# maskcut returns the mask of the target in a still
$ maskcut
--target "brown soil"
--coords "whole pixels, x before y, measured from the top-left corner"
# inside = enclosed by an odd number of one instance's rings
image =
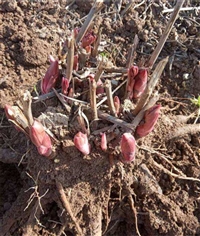
[[[57,147],[54,161],[39,155],[36,149],[24,135],[16,131],[5,116],[3,108],[5,104],[14,105],[21,95],[21,91],[29,90],[36,97],[35,87],[39,93],[39,83],[48,66],[48,54],[57,55],[59,41],[65,38],[74,25],[79,27],[83,17],[88,13],[94,1],[76,1],[66,10],[66,1],[16,1],[2,0],[0,7],[1,14],[0,19],[0,109],[1,118],[0,129],[0,236],[11,235],[43,235],[77,235],[77,229],[76,224],[80,225],[83,235],[120,235],[138,235],[137,228],[142,236],[153,235],[179,236],[184,235],[200,235],[200,144],[199,119],[194,129],[193,123],[196,117],[186,118],[197,109],[188,99],[200,95],[200,20],[197,10],[181,12],[163,49],[157,61],[169,55],[171,61],[167,65],[162,75],[157,89],[160,94],[160,99],[158,103],[162,104],[161,115],[155,128],[147,137],[138,140],[136,159],[132,164],[124,164],[120,162],[120,155],[117,151],[112,154],[105,153],[100,149],[98,135],[91,134],[92,151],[90,155],[85,157],[74,147],[73,138],[78,129],[71,116],[67,116],[62,106],[56,98],[33,104],[33,111],[34,117],[39,117],[42,113],[63,114],[69,120],[69,124],[59,123],[51,130],[62,143]],[[150,56],[164,30],[169,19],[170,13],[162,13],[163,8],[173,8],[172,1],[159,0],[150,4],[146,2],[139,7],[131,9],[122,17],[115,13],[117,1],[105,1],[106,6],[94,21],[94,29],[102,28],[102,41],[106,42],[103,54],[110,55],[110,59],[114,65],[125,67],[129,49],[132,45],[134,36],[138,33],[139,43],[134,63],[139,64]],[[75,220],[70,215],[70,211],[65,212],[59,191],[59,182],[62,186]],[[116,135],[109,144],[112,149],[118,145],[123,129],[118,127],[109,136]],[[184,7],[198,6],[198,1],[190,0],[185,1]],[[99,127],[110,126],[108,122],[100,122]],[[124,0],[122,4],[122,11],[128,2]]]

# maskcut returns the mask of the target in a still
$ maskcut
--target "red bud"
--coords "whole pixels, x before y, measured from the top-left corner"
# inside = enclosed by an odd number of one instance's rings
[[[120,111],[120,106],[121,106],[119,97],[117,96],[115,96],[114,99],[114,103],[116,114],[118,115]]]
[[[89,33],[86,33],[82,40],[82,47],[85,48],[88,46],[89,46],[96,40],[96,36],[92,34],[94,33],[91,32],[87,32]]]
[[[55,86],[57,78],[58,78],[59,74],[59,69],[58,60],[55,60],[51,55],[49,56],[50,60],[50,65],[44,77],[41,82],[41,90],[43,94],[48,93],[51,89],[52,88]]]
[[[120,144],[121,148],[121,150],[123,157],[122,161],[128,163],[134,160],[135,159],[136,143],[135,138],[129,133],[124,133],[122,136]]]
[[[88,155],[90,152],[90,144],[89,146],[87,135],[82,133],[83,132],[79,132],[75,135],[74,139],[74,143],[77,149],[85,155]]]
[[[79,64],[78,61],[78,54],[76,54],[75,56],[74,54],[74,59],[73,70],[77,71],[78,69]]]
[[[147,83],[147,78],[148,78],[147,74],[147,70],[145,69],[140,69],[138,73],[135,78],[135,83],[133,89],[133,97],[136,98],[140,97],[141,95],[144,91],[146,87]]]
[[[96,94],[99,95],[103,94],[105,92],[104,89],[103,84],[101,79],[99,79],[97,83],[97,85]]]
[[[62,93],[65,95],[67,95],[68,91],[67,92],[69,85],[69,80],[68,79],[63,77],[62,80]]]
[[[9,105],[5,105],[4,109],[5,111],[6,117],[11,120],[14,120],[14,112],[12,108],[13,107]]]
[[[136,130],[136,134],[140,137],[143,137],[149,134],[153,129],[158,119],[161,106],[162,105],[155,105],[149,109],[145,112],[144,121],[144,123],[139,125]]]
[[[44,128],[40,122],[35,120],[33,124],[30,128],[29,135],[31,140],[35,146],[36,146],[39,153],[41,155],[48,157],[52,152],[52,145],[51,140],[49,136],[45,131]]]
[[[108,150],[107,149],[107,141],[106,134],[104,133],[102,133],[101,140],[101,149],[104,151]]]
[[[133,87],[135,82],[135,80],[134,80],[136,75],[138,74],[138,70],[139,70],[137,66],[131,66],[128,71],[128,86],[127,88],[128,92],[132,92],[133,91]]]

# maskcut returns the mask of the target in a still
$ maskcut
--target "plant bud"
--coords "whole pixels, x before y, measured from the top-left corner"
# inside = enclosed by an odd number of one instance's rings
[[[62,93],[65,95],[67,95],[68,91],[69,84],[69,80],[68,79],[63,77],[62,80],[62,85],[61,83],[62,89]]]
[[[50,65],[44,77],[41,82],[41,90],[43,94],[48,93],[55,85],[59,75],[59,69],[58,60],[55,60],[51,55],[49,56],[50,60]]]
[[[137,66],[131,66],[128,71],[128,83],[127,90],[128,92],[132,92],[133,91],[133,87],[135,82],[135,80],[134,80],[136,75],[138,74],[138,70],[139,70]]]
[[[136,143],[135,138],[129,133],[124,133],[122,136],[120,144],[121,148],[121,150],[123,157],[122,162],[124,162],[128,163],[134,160],[135,159]]]
[[[104,133],[102,133],[101,140],[101,149],[104,151],[108,150],[107,149],[107,141],[106,134]]]
[[[135,81],[133,89],[133,98],[137,98],[141,96],[145,89],[147,84],[148,75],[147,74],[147,69],[140,69],[138,73],[135,78]]]
[[[99,77],[98,83],[97,81],[97,86],[96,93],[97,95],[101,95],[105,92],[104,89],[103,84],[101,79]]]
[[[117,96],[115,96],[114,99],[114,103],[116,114],[118,115],[120,111],[120,106],[121,106],[119,97]]]
[[[74,143],[77,149],[85,155],[88,155],[90,152],[90,144],[89,146],[87,135],[82,133],[83,132],[79,132],[75,135],[74,139]]]
[[[82,40],[82,47],[85,48],[88,46],[89,46],[96,40],[96,36],[91,32],[87,32],[89,33],[86,33]]]
[[[75,56],[74,54],[74,59],[73,70],[77,71],[78,69],[79,64],[78,61],[78,54],[76,54]]]
[[[14,112],[12,108],[13,107],[9,105],[5,105],[5,107],[4,108],[7,119],[14,120],[15,119],[14,116]]]
[[[145,112],[144,119],[144,123],[139,125],[136,130],[136,134],[140,137],[143,137],[149,134],[153,129],[158,119],[161,106],[162,105],[155,105],[149,109]]]
[[[48,157],[52,152],[52,145],[51,140],[49,136],[45,131],[44,128],[40,122],[36,120],[34,120],[33,124],[30,128],[29,133],[30,138],[34,145],[36,146],[39,153],[41,155]]]

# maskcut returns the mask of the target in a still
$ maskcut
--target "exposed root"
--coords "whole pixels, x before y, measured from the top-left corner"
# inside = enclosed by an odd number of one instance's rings
[[[200,124],[190,124],[186,125],[182,127],[177,128],[176,130],[167,137],[167,141],[175,138],[184,136],[188,134],[195,134],[199,132],[200,132]]]
[[[32,209],[31,213],[25,226],[23,230],[23,232],[22,236],[27,236],[31,235],[32,236],[37,236],[37,235],[34,231],[34,226],[36,223],[41,226],[44,227],[39,221],[38,219],[40,218],[41,210],[40,210],[38,202],[36,202]]]
[[[69,214],[72,220],[75,225],[76,229],[79,234],[79,235],[83,235],[82,230],[79,225],[76,218],[75,217],[71,209],[70,204],[66,197],[62,184],[58,181],[56,181],[56,186],[60,197],[61,203],[62,201],[63,206],[68,214]]]
[[[185,180],[191,181],[198,182],[200,183],[200,179],[195,178],[191,177],[184,176],[173,173],[164,167],[162,165],[157,163],[156,161],[152,160],[151,164],[152,164],[158,168],[162,171],[166,173],[175,178]]]
[[[142,236],[141,235],[139,231],[138,226],[137,211],[136,208],[135,208],[133,199],[131,194],[129,194],[128,197],[130,205],[134,215],[135,220],[135,224],[136,230],[138,236]]]
[[[44,194],[40,196],[39,191],[38,179],[39,177],[40,171],[37,176],[36,180],[35,181],[31,175],[27,173],[28,176],[34,181],[35,185],[34,187],[30,187],[30,188],[24,192],[28,192],[30,189],[34,189],[34,191],[30,196],[28,201],[26,202],[28,203],[24,210],[24,211],[28,208],[35,198],[37,198],[38,206],[43,214],[44,214],[44,211],[42,207],[41,200],[44,196],[48,193],[49,189],[46,190]]]

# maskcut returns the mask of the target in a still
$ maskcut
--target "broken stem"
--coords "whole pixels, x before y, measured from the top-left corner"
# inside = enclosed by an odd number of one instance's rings
[[[137,46],[139,42],[139,39],[137,33],[134,38],[133,43],[131,47],[129,52],[128,57],[126,64],[126,67],[129,68],[130,68],[131,65],[134,58],[134,53],[136,50]]]
[[[166,58],[160,61],[156,67],[150,79],[144,92],[140,98],[133,112],[134,115],[137,115],[138,113],[144,106],[148,101],[156,85],[157,84],[160,77],[168,61],[168,58],[170,57],[166,57]]]
[[[95,80],[93,78],[92,81],[89,77],[90,92],[90,103],[93,114],[93,119],[96,120],[98,119],[97,107],[96,98],[96,91],[97,85]]]
[[[66,76],[70,83],[72,76],[74,61],[74,36],[73,36],[69,38],[68,41],[68,48],[67,63],[67,67]]]
[[[91,24],[93,20],[101,9],[104,7],[103,0],[97,0],[94,5],[91,9],[86,19],[79,32],[77,36],[76,41],[77,44],[81,41]]]
[[[98,114],[99,118],[106,120],[123,128],[128,129],[132,131],[134,131],[134,127],[133,125],[122,120],[108,114],[101,111],[98,111]]]
[[[105,88],[107,97],[108,103],[109,108],[112,115],[116,116],[116,112],[113,99],[112,92],[111,82],[112,81],[108,80],[105,82]]]
[[[146,66],[152,68],[154,64],[158,57],[166,41],[177,18],[180,10],[184,2],[184,0],[177,0],[177,2],[174,8],[174,10],[168,23],[166,27],[165,31],[162,35],[158,44],[151,56],[150,60],[147,62]]]
[[[97,83],[103,73],[104,71],[103,66],[104,62],[102,61],[101,61],[98,66],[97,71],[94,77],[94,79]]]
[[[28,124],[29,126],[33,126],[32,125],[34,121],[32,113],[31,105],[32,103],[32,99],[31,95],[29,91],[26,91],[23,95],[22,103],[23,105],[23,112],[26,118],[27,118]]]
[[[101,38],[102,28],[100,28],[98,32],[97,38],[95,42],[94,43],[93,50],[92,51],[92,55],[91,53],[92,57],[96,58],[96,57],[98,54],[98,49],[100,44]]]
[[[112,95],[122,87],[126,82],[126,80],[124,81],[116,88],[114,88],[116,89],[112,91]],[[98,107],[102,104],[107,100],[107,97],[105,97],[97,104],[97,108]]]

